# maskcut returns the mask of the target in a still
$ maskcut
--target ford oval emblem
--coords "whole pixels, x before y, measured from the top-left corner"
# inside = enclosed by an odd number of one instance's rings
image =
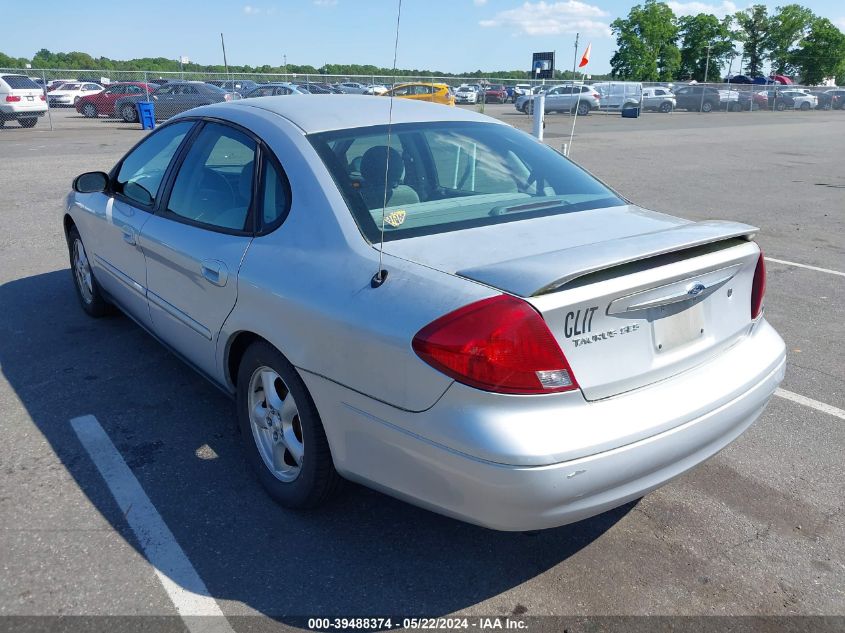
[[[698,295],[706,289],[704,285],[700,283],[696,283],[690,287],[687,291],[689,295],[694,297]]]

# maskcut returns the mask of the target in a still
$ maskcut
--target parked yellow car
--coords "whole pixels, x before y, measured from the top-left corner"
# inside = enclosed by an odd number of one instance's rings
[[[455,96],[451,89],[447,84],[441,83],[404,83],[396,86],[382,95],[385,96],[392,96],[417,100],[428,101],[441,104],[455,106]]]

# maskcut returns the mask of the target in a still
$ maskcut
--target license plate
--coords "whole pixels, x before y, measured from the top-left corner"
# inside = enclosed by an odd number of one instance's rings
[[[27,100],[30,101],[34,101],[34,97],[32,96],[27,96]]]
[[[672,350],[701,338],[704,334],[704,303],[697,302],[688,308],[673,314],[670,306],[660,309],[666,312],[667,316],[655,319],[652,324],[654,345],[657,352],[660,353]]]

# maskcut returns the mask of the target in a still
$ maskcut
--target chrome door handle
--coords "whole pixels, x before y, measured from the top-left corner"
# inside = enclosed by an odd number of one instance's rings
[[[137,245],[136,233],[133,228],[125,225],[122,229],[123,239],[127,244],[132,245]]]
[[[222,287],[226,285],[228,277],[228,273],[227,268],[224,263],[216,260],[204,260],[201,265],[201,274],[206,280],[215,285]]]

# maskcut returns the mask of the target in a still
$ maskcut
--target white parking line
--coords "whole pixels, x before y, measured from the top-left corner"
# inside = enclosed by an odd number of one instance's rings
[[[766,261],[797,267],[803,268],[816,271],[845,277],[845,272],[841,272],[804,264],[768,257],[764,257]]]
[[[189,630],[193,633],[234,633],[219,607],[173,535],[110,439],[94,416],[87,415],[70,420],[71,424],[79,439],[99,471],[143,549],[145,555],[173,604]]]
[[[839,418],[845,420],[845,410],[840,409],[831,405],[826,404],[786,390],[778,388],[775,392],[775,395]]]

